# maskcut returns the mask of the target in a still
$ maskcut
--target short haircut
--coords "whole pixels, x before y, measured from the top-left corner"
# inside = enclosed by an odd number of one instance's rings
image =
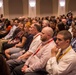
[[[66,30],[63,30],[58,33],[59,34],[60,34],[64,36],[64,40],[70,40],[71,43],[72,36],[70,32]]]
[[[33,25],[36,27],[37,31],[41,32],[42,29],[40,25],[36,24]]]

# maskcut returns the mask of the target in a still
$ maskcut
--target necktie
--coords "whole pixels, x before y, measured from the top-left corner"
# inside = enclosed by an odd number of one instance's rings
[[[58,62],[60,57],[63,55],[62,50],[60,50],[59,54],[57,56],[57,62]]]
[[[70,45],[67,49],[66,48],[64,54],[62,51],[64,50],[60,50],[58,53],[57,57],[55,58],[57,58],[57,62],[59,62],[60,59],[69,52],[72,48]]]

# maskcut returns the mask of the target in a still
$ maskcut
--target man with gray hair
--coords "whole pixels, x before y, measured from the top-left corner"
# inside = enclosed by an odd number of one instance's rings
[[[45,27],[49,27],[50,25],[49,21],[48,20],[44,20],[43,19],[42,24],[43,29]]]

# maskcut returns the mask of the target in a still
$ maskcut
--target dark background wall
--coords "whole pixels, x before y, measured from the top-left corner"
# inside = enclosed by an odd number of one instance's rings
[[[9,4],[8,2],[9,6],[9,18],[11,16],[12,17],[16,15],[18,16],[22,16],[23,14],[23,4],[22,0],[9,0]]]
[[[53,12],[52,0],[40,0],[40,13],[41,15],[52,14]]]
[[[68,5],[68,11],[70,11],[70,10],[74,12],[76,12],[76,0],[69,0]]]
[[[75,17],[76,15],[76,0],[66,0],[66,14],[68,11],[72,11]]]

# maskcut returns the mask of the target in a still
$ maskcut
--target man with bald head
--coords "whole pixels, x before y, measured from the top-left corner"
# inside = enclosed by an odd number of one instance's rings
[[[45,68],[45,66],[47,62],[51,55],[51,50],[55,45],[55,43],[52,37],[53,36],[53,32],[52,28],[48,27],[44,27],[41,32],[41,40],[42,42],[41,43],[33,54],[26,60],[25,64],[21,65],[21,67],[16,67],[13,71],[11,75],[29,75],[27,74],[31,75],[35,75],[37,73],[35,71],[41,69]],[[41,75],[43,74],[38,73],[37,74],[37,75]]]

